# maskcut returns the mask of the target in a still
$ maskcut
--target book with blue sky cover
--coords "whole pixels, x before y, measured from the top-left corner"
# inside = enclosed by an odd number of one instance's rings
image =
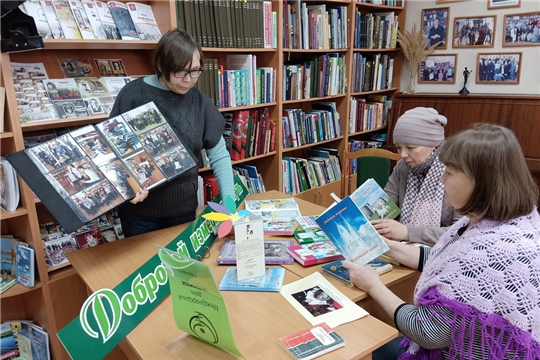
[[[33,287],[35,282],[35,253],[33,248],[24,245],[18,244],[16,248],[16,279],[18,283],[27,287]]]
[[[219,285],[219,290],[255,291],[281,291],[285,273],[285,268],[279,267],[267,268],[264,276],[249,279],[241,281],[238,281],[237,276],[237,271],[236,267],[229,267],[223,277]]]
[[[316,220],[319,225],[339,251],[343,254],[344,258],[357,264],[364,265],[390,249],[388,247],[382,238],[350,197],[347,197],[324,211]]]
[[[400,213],[400,209],[395,203],[385,192],[374,179],[368,179],[349,196],[369,220],[383,219],[395,219]]]

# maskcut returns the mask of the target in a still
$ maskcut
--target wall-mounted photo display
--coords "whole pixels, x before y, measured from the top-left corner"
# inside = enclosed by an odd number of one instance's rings
[[[521,0],[488,0],[488,9],[491,10],[505,8],[520,7],[521,4]]]
[[[503,41],[503,46],[519,46],[540,45],[540,12],[530,12],[532,13],[513,14],[505,15],[504,19],[505,27],[505,35]]]
[[[522,53],[479,53],[478,55],[476,77],[476,83],[519,84]]]
[[[430,83],[434,82],[438,83],[451,84],[455,84],[455,70],[457,66],[457,54],[446,54],[442,55],[429,55],[422,60],[420,65],[418,83]]]
[[[471,17],[455,18],[453,47],[456,48],[481,47],[494,47],[494,42],[495,34],[496,16],[480,16],[476,17]]]
[[[422,20],[425,36],[425,45],[428,47],[439,43],[437,49],[447,49],[447,33],[449,14],[449,8],[436,8],[432,9],[422,9]]]

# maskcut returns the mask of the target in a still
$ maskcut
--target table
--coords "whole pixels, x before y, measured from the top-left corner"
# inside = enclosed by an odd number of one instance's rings
[[[288,303],[280,293],[223,291],[222,294],[228,309],[231,324],[238,348],[247,359],[290,359],[289,355],[279,346],[278,338],[311,326],[309,322]],[[184,224],[131,238],[71,253],[67,255],[72,265],[86,284],[90,293],[102,288],[113,288],[153,256],[156,252],[155,244],[165,246],[188,226]],[[184,334],[173,322],[171,297],[169,296],[120,343],[120,348],[128,359],[234,359],[234,356],[190,336],[178,358],[163,348]],[[371,359],[371,351],[398,336],[398,330],[370,315],[340,326],[335,329],[346,341],[346,346],[321,357],[319,359]],[[218,238],[203,261],[210,266],[218,283],[228,267],[216,265],[216,258],[224,240]],[[296,198],[303,214],[310,215],[318,214],[324,209],[319,206]],[[301,278],[305,272],[291,265],[287,267],[284,283],[289,283]],[[289,196],[275,191],[271,191],[251,196],[248,199],[285,198]],[[366,299],[367,295],[359,290],[349,289],[354,299]],[[396,271],[395,281],[412,278],[410,269],[407,275]],[[310,273],[315,269],[305,268]]]

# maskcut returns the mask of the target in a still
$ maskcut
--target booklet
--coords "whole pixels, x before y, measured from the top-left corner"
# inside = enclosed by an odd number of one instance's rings
[[[254,200],[245,200],[245,209],[255,216],[264,220],[264,234],[269,235],[280,235],[291,236],[293,235],[297,225],[296,218],[301,216],[301,215],[297,202],[292,198],[286,199],[276,199]]]
[[[370,220],[383,219],[394,219],[400,214],[400,210],[393,200],[391,199],[373,178],[368,179],[351,194],[350,197],[366,217]]]
[[[181,142],[152,101],[142,106],[94,125],[89,125],[25,150],[10,154],[7,158],[43,203],[68,233],[74,231],[85,223],[120,205],[134,197],[139,188],[152,189],[196,166],[194,158]]]
[[[293,240],[264,240],[264,251],[265,265],[276,264],[294,264],[294,258],[287,253],[287,247],[295,245]],[[217,264],[221,265],[228,264],[236,265],[236,245],[235,240],[226,240],[221,247],[220,253],[217,258]]]
[[[345,345],[345,340],[325,323],[323,323],[313,326],[290,335],[279,338],[280,344],[294,359],[303,360],[312,359],[332,351]]]

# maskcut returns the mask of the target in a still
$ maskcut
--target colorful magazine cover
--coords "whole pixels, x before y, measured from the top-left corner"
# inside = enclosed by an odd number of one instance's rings
[[[295,245],[292,240],[265,240],[264,245],[265,265],[276,264],[290,264],[294,263],[294,258],[287,253],[287,247]],[[236,264],[236,248],[234,240],[226,240],[223,244],[217,259],[217,264],[221,265],[226,264]]]
[[[383,219],[395,219],[400,213],[400,209],[390,198],[374,179],[368,179],[351,194],[350,197],[366,217],[370,220]]]
[[[285,274],[285,268],[279,267],[267,268],[264,276],[249,279],[241,281],[238,281],[236,267],[229,267],[222,279],[219,285],[219,290],[255,291],[280,291],[282,286]]]

